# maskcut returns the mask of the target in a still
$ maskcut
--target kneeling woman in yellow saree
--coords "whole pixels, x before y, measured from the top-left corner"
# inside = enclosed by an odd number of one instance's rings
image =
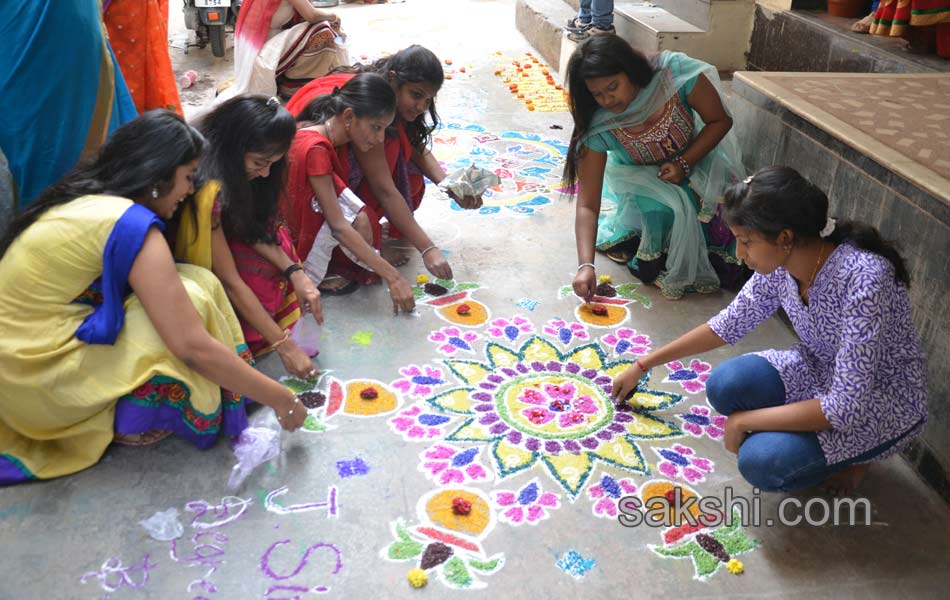
[[[296,133],[295,119],[276,99],[262,96],[242,96],[225,102],[203,118],[200,128],[209,145],[197,173],[199,190],[195,196],[186,200],[179,219],[175,241],[175,258],[212,270],[221,281],[237,313],[249,348],[255,356],[275,350],[289,374],[310,379],[317,374],[309,355],[315,353],[315,348],[302,349],[291,335],[302,314],[311,313],[319,323],[323,320],[318,290],[300,266],[288,231],[278,223],[278,204],[286,167],[286,154]]]
[[[119,128],[92,163],[80,165],[15,220],[0,244],[0,431],[0,485],[72,474],[96,463],[112,440],[143,443],[170,431],[203,449],[213,445],[219,434],[236,435],[246,427],[246,396],[274,409],[285,430],[291,431],[301,426],[306,414],[290,390],[251,368],[237,320],[217,279],[209,271],[188,265],[176,266],[161,230],[182,199],[192,191],[192,177],[205,142],[202,137],[176,114],[155,110]]]

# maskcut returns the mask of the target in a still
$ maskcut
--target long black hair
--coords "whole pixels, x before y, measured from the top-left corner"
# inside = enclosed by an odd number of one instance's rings
[[[185,122],[180,115],[160,109],[147,112],[116,130],[101,148],[95,158],[77,165],[63,179],[46,189],[33,204],[14,219],[0,242],[1,258],[15,239],[49,209],[87,195],[112,195],[140,201],[149,197],[154,190],[161,196],[173,189],[176,170],[200,157],[205,147],[205,140],[199,132]]]
[[[261,95],[243,95],[226,101],[203,118],[199,128],[209,142],[209,149],[198,170],[198,186],[212,179],[221,182],[222,224],[225,234],[229,239],[247,244],[275,242],[279,198],[284,182],[286,167],[286,155],[271,165],[269,175],[248,180],[245,164],[245,154],[254,152],[267,156],[288,152],[296,131],[295,118],[274,99]]]
[[[298,115],[297,119],[299,123],[323,124],[331,118],[342,113],[345,109],[350,108],[358,118],[377,117],[395,112],[396,94],[385,78],[374,73],[360,73],[339,88],[335,88],[331,94],[319,96],[310,101]]]
[[[728,225],[744,227],[758,232],[774,241],[783,230],[791,230],[794,235],[793,243],[798,244],[806,240],[816,240],[827,223],[829,202],[826,194],[791,167],[781,166],[770,166],[760,170],[750,179],[734,184],[725,193],[725,219]],[[910,279],[904,260],[893,243],[882,238],[878,230],[864,223],[855,221],[837,221],[833,232],[825,239],[835,244],[850,243],[860,249],[878,254],[892,263],[896,280],[909,287]]]
[[[388,78],[392,76],[397,90],[407,83],[424,83],[433,87],[437,94],[444,82],[444,73],[440,60],[433,52],[420,45],[412,45],[386,57],[381,58],[369,65],[357,64],[337,68],[333,72],[344,72],[357,73],[372,72]],[[406,122],[406,132],[412,146],[418,148],[427,148],[431,146],[433,132],[440,126],[440,119],[436,109],[435,98],[430,101],[428,110],[411,122]]]
[[[567,67],[567,79],[569,94],[569,106],[574,124],[564,169],[564,179],[570,185],[577,179],[577,164],[580,158],[580,141],[587,133],[598,105],[586,84],[587,79],[615,76],[621,73],[626,74],[634,85],[641,89],[647,87],[652,80],[656,70],[651,61],[622,38],[613,34],[593,36],[576,48],[569,60]]]

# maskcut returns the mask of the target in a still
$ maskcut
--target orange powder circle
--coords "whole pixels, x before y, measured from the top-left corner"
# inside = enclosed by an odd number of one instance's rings
[[[394,410],[397,405],[397,397],[379,382],[355,380],[346,383],[346,394],[343,408],[343,412],[350,415],[369,416],[380,414]],[[378,394],[377,398],[370,400],[361,398],[360,393],[369,386],[375,388]]]
[[[490,505],[480,496],[462,489],[447,489],[430,497],[426,505],[426,511],[433,524],[448,530],[470,536],[476,537],[482,533],[490,522]],[[452,502],[455,497],[460,497],[471,502],[471,512],[466,515],[456,515],[452,508]]]
[[[488,309],[482,304],[473,300],[467,299],[467,300],[446,306],[438,309],[441,315],[450,322],[461,325],[470,326],[475,326],[484,324],[488,319]],[[469,314],[465,315],[458,315],[455,309],[462,304],[467,304],[470,308]]]
[[[617,325],[623,322],[627,318],[628,314],[626,307],[606,304],[602,305],[607,308],[607,315],[599,315],[592,313],[592,304],[583,304],[575,311],[580,320],[590,324],[604,327]]]

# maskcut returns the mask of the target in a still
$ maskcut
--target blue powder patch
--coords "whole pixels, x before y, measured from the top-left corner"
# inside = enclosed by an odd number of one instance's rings
[[[597,565],[595,560],[586,558],[574,550],[570,550],[556,562],[556,566],[564,571],[576,579],[582,579],[587,572]]]
[[[533,312],[538,306],[541,302],[528,298],[523,298],[514,303],[517,306]]]
[[[338,473],[341,478],[347,478],[359,475],[365,475],[369,472],[370,468],[361,458],[358,457],[351,461],[337,461],[336,466]]]

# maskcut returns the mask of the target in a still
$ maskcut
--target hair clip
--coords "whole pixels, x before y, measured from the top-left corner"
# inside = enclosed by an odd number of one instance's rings
[[[272,96],[267,100],[266,105],[266,106],[271,108],[275,108],[280,106],[280,100],[276,96]]]
[[[754,176],[753,176],[749,175],[751,176],[746,177],[743,181],[746,185],[748,185],[752,183]]]

